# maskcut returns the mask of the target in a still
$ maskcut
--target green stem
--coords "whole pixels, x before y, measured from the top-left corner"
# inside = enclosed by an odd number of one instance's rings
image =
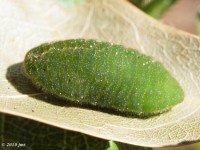
[[[199,11],[197,13],[196,20],[197,34],[200,35],[200,8]]]
[[[106,150],[154,150],[151,148],[143,147],[132,145],[127,144],[118,142],[110,141],[109,142],[109,148]]]

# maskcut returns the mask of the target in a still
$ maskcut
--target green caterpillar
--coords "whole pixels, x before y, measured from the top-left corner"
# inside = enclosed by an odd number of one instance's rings
[[[183,100],[184,95],[183,91],[178,83],[162,65],[148,56],[146,56],[131,48],[127,48],[123,46],[106,42],[99,42],[92,40],[77,39],[75,40],[69,40],[43,44],[29,51],[25,57],[24,64],[26,72],[35,85],[41,87],[43,91],[57,96],[58,97],[73,101],[80,103],[85,103],[106,108],[110,108],[118,110],[118,111],[149,114],[154,113],[159,113],[169,109]]]

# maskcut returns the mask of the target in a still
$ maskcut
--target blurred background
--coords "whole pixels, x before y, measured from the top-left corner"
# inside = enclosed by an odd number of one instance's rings
[[[200,0],[129,0],[131,3],[135,5],[143,11],[149,15],[162,22],[168,25],[173,27],[187,32],[196,35],[200,35]],[[155,148],[155,150],[200,150],[200,143],[195,143],[197,144],[192,144],[185,146],[174,147],[164,148]]]
[[[157,19],[166,24],[171,26],[185,31],[194,34],[199,34],[198,19],[198,11],[200,7],[200,0],[129,0],[131,3],[135,5],[143,11],[149,15]]]

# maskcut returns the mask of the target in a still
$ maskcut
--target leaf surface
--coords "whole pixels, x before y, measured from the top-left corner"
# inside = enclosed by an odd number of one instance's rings
[[[200,76],[200,52],[199,48],[200,40],[198,37],[170,28],[147,16],[136,8],[124,0],[88,0],[74,7],[66,8],[56,0],[42,1],[33,0],[33,1],[2,0],[0,4],[0,23],[1,27],[0,32],[0,84],[0,112],[27,118],[69,130],[76,131],[102,138],[137,145],[152,147],[157,147],[182,144],[195,141],[200,140]],[[24,75],[22,62],[27,51],[32,48],[42,43],[57,40],[70,39],[72,38],[80,38],[95,39],[117,43],[140,50],[140,52],[153,57],[164,65],[177,80],[181,85],[185,93],[185,97],[184,102],[176,106],[168,112],[161,115],[144,119],[129,117],[93,108],[84,107],[66,102],[44,94],[40,90],[33,87],[30,81]]]

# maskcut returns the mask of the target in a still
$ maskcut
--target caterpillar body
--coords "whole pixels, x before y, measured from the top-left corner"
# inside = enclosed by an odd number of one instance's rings
[[[184,95],[182,90],[179,84],[171,74],[165,69],[163,65],[149,56],[139,53],[138,51],[131,48],[127,48],[121,45],[104,42],[100,42],[93,40],[75,39],[43,44],[29,51],[26,55],[24,62],[26,73],[36,86],[41,87],[43,91],[54,95],[61,98],[83,104],[85,103],[106,108],[110,108],[125,112],[142,113],[147,114],[154,113],[158,113],[168,109],[181,102],[182,102]]]

